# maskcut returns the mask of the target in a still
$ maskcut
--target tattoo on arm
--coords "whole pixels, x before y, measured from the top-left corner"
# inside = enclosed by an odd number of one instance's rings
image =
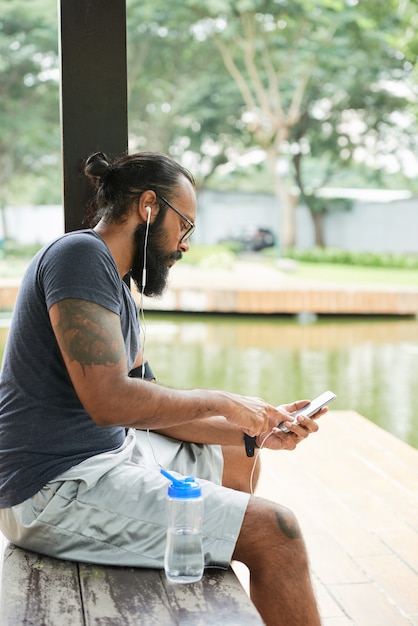
[[[293,515],[289,510],[284,507],[277,506],[276,511],[276,515],[279,527],[284,534],[291,539],[296,539],[301,537],[300,527],[297,521]]]
[[[74,299],[68,299],[58,303],[60,318],[58,325],[58,330],[62,339],[65,351],[70,360],[79,362],[84,371],[86,366],[102,365],[107,366],[117,365],[121,357],[118,341],[114,337],[114,333],[105,310],[93,303],[87,301]]]

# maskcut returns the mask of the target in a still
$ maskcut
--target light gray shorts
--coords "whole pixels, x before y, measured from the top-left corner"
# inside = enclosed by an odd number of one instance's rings
[[[231,559],[249,499],[248,494],[221,487],[223,459],[220,447],[184,443],[153,433],[130,430],[124,443],[118,450],[95,456],[75,466],[49,483],[33,497],[13,507],[0,510],[0,529],[9,540],[19,546],[58,558],[113,565],[162,568],[163,564],[167,519],[167,490],[169,482],[160,472],[160,466],[175,473],[198,478],[201,485],[204,502],[203,543],[206,565],[227,566]]]

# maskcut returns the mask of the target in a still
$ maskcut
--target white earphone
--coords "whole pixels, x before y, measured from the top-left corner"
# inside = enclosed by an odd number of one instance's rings
[[[142,275],[142,295],[146,284],[146,252],[148,239],[148,235],[150,223],[151,215],[151,210],[152,210],[150,206],[146,206],[145,208],[147,212],[146,233],[145,232],[144,249],[143,253],[144,257],[144,265]]]

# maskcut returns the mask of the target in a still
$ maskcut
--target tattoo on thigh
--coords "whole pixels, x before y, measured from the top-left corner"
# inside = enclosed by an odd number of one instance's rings
[[[66,353],[71,360],[79,362],[83,369],[87,366],[98,365],[110,366],[118,363],[121,357],[118,347],[118,343],[114,340],[112,330],[109,325],[107,315],[96,305],[87,301],[67,299],[59,303],[60,320],[58,325],[58,329],[63,341]]]
[[[284,507],[282,508],[276,507],[276,515],[279,526],[282,532],[288,537],[292,539],[296,539],[301,537],[300,528],[298,522],[290,511]]]

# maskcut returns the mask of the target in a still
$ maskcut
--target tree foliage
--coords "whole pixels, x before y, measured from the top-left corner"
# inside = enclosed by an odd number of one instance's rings
[[[403,26],[396,1],[389,0],[384,7],[369,0],[242,0],[232,3],[227,0],[216,0],[207,6],[196,0],[187,0],[175,7],[158,0],[152,4],[152,18],[142,26],[145,31],[150,22],[160,50],[167,46],[176,62],[171,81],[178,86],[178,73],[191,81],[180,86],[189,127],[172,129],[182,147],[202,152],[213,149],[221,163],[236,151],[255,146],[264,150],[273,188],[281,203],[281,238],[285,247],[294,242],[293,204],[289,194],[290,184],[296,184],[301,198],[310,210],[316,227],[317,243],[322,244],[321,217],[334,206],[321,200],[317,190],[341,176],[341,171],[361,163],[377,178],[406,159],[413,148],[411,136],[405,125],[409,98],[403,91],[411,69],[395,42]],[[189,84],[200,87],[197,98],[190,97]],[[197,99],[200,105],[195,109],[187,105]],[[181,101],[176,91],[172,101]],[[221,107],[230,108],[225,116]],[[139,7],[139,2],[131,0],[131,4]]]
[[[207,4],[197,0],[169,3],[164,0],[127,0],[129,119],[130,150],[147,148],[168,152],[196,173],[202,186],[219,172],[238,168],[242,155],[263,154],[272,190],[281,202],[281,242],[287,248],[295,239],[292,195],[297,187],[299,199],[309,208],[316,227],[317,243],[322,244],[321,216],[342,204],[323,200],[319,189],[341,183],[346,172],[355,180],[388,185],[388,173],[396,176],[397,184],[415,159],[416,113],[417,0],[387,0],[383,3],[367,0],[214,0]],[[0,187],[10,193],[15,177],[48,181],[59,171],[59,118],[57,68],[57,17],[51,0],[0,0],[0,70],[2,79],[0,90],[0,176],[12,183]]]
[[[17,178],[21,187],[23,180],[33,183],[36,176],[42,176],[46,179],[52,168],[59,171],[59,109],[57,21],[56,10],[49,0],[37,0],[29,3],[22,0],[0,0],[0,189],[0,207],[9,201],[13,183]],[[49,194],[50,202],[56,202],[62,190],[58,189],[58,194],[53,191]],[[60,178],[51,174],[51,179],[58,183]],[[39,201],[34,193],[29,201]],[[41,196],[40,201],[47,200]]]

